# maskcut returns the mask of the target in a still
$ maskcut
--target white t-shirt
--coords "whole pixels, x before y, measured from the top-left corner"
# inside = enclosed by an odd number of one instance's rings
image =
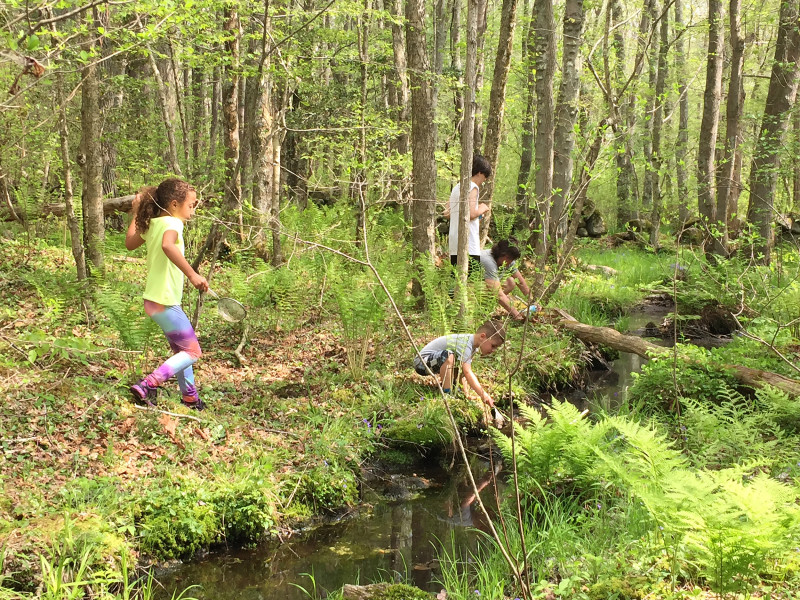
[[[458,251],[459,206],[460,188],[460,182],[452,190],[449,201],[450,211],[449,246],[449,252],[451,256],[457,255]],[[468,244],[468,255],[478,255],[480,252],[480,221],[478,217],[469,221]],[[474,188],[479,191],[478,185],[474,182],[470,180],[470,194]],[[471,206],[477,209],[479,192]]]
[[[420,354],[424,359],[429,355],[436,354],[446,350],[453,352],[461,363],[471,363],[475,350],[473,346],[474,338],[474,334],[450,334],[448,335],[439,337],[428,343],[425,347],[420,350]]]

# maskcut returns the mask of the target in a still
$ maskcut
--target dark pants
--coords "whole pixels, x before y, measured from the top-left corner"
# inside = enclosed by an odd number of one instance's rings
[[[474,270],[478,270],[481,268],[480,263],[480,255],[469,255],[468,268],[468,276],[472,274]],[[457,263],[457,255],[450,255],[451,265],[456,267]]]

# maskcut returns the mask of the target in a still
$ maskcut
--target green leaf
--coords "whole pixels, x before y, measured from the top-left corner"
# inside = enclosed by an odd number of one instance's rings
[[[85,51],[82,50],[80,53],[80,59],[84,62],[88,62],[89,56],[89,54]]]
[[[28,38],[27,43],[27,47],[28,51],[33,51],[40,47],[40,41],[38,37],[34,34]]]
[[[105,33],[105,28],[102,26],[98,26],[97,29],[98,33],[102,35]]]
[[[28,361],[33,364],[37,358],[37,354],[36,349],[32,349],[28,352],[27,357]]]

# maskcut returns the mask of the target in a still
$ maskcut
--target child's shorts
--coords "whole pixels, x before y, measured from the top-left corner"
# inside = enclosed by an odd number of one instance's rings
[[[448,350],[444,350],[424,356],[424,364],[418,355],[414,357],[414,367],[416,372],[421,375],[430,375],[425,365],[429,368],[432,373],[438,374],[442,366],[448,359],[452,352]]]

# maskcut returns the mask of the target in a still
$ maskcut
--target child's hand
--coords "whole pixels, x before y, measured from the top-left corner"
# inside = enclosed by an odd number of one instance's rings
[[[139,205],[141,202],[141,196],[138,192],[137,195],[136,193],[132,202],[131,212],[135,215],[137,213]]]
[[[198,290],[202,292],[207,292],[209,288],[209,285],[206,279],[202,276],[196,273],[189,277],[190,283]]]

